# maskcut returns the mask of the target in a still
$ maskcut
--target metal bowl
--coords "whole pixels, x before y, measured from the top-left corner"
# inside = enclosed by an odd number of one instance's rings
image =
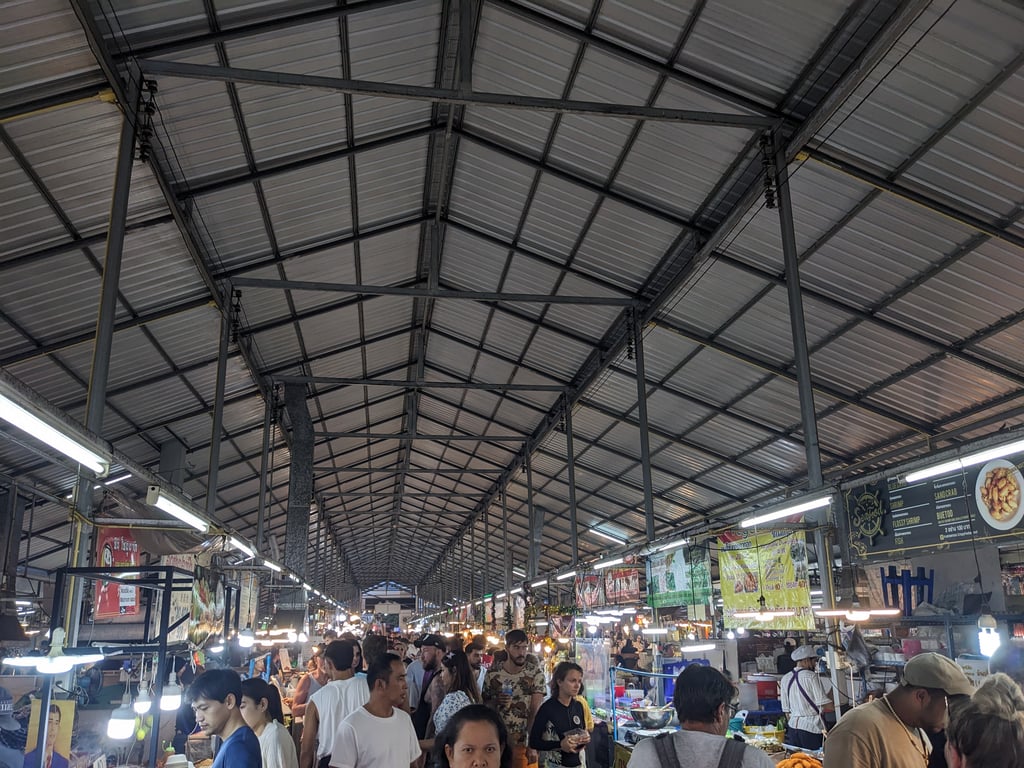
[[[666,727],[669,723],[674,713],[672,709],[649,707],[644,708],[633,708],[629,710],[634,720],[641,728],[655,730]]]

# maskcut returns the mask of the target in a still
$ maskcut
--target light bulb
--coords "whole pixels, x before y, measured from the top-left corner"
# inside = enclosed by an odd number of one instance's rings
[[[735,632],[733,630],[729,630],[726,635],[726,638],[730,640],[734,640],[736,636]]]
[[[247,626],[247,627],[238,633],[238,643],[241,649],[246,649],[251,648],[255,643],[255,634],[251,628]]]
[[[744,627],[738,627],[736,630],[736,634],[739,635],[744,635],[746,631]]]
[[[591,634],[595,634],[597,633],[599,628],[598,625],[594,624],[589,624],[587,627],[588,632]]]
[[[139,693],[132,706],[135,712],[141,715],[147,714],[151,708],[152,702],[148,690],[144,687],[140,686]]]
[[[63,674],[71,670],[74,665],[72,659],[66,655],[60,654],[60,655],[41,657],[37,660],[36,666],[39,673],[44,674]]]
[[[308,641],[308,634],[304,631],[300,631],[297,636],[297,642],[304,643]]]
[[[1001,645],[1001,635],[994,629],[985,627],[978,631],[979,649],[982,656],[991,657]]]
[[[298,639],[298,634],[293,630],[289,630],[287,634],[287,638],[289,643],[295,643]]]
[[[161,711],[176,711],[181,707],[182,691],[176,680],[176,675],[172,672],[169,677],[169,682],[163,688],[160,700],[160,707]]]
[[[112,739],[117,740],[126,740],[131,738],[135,731],[136,715],[129,704],[130,700],[130,696],[126,693],[122,699],[121,706],[113,711],[107,726],[107,736]]]

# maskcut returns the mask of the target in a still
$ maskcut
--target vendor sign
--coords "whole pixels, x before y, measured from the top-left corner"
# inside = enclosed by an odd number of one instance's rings
[[[582,611],[605,605],[604,582],[600,573],[585,573],[578,575],[575,579],[575,588],[577,607]]]
[[[768,531],[756,533],[736,532],[719,536],[719,567],[722,590],[724,621],[726,627],[742,626],[749,629],[782,630],[810,630],[814,628],[814,619],[811,609],[806,543],[802,532],[784,531]],[[736,613],[755,612],[761,610],[759,601],[762,594],[765,599],[765,609],[769,611],[792,611],[794,615],[762,621],[751,618],[734,618]]]
[[[635,567],[622,567],[604,569],[604,588],[605,600],[610,604],[620,604],[634,602],[640,600],[639,570]]]
[[[690,549],[682,547],[664,552],[656,553],[647,558],[647,580],[648,604],[654,607],[664,607],[701,604],[707,602],[712,594],[709,550],[705,547]]]
[[[137,566],[139,562],[138,544],[129,528],[98,528],[96,560],[98,567],[105,569],[132,567]],[[95,589],[94,617],[98,619],[137,615],[139,604],[139,588],[131,585],[115,582],[97,581]]]

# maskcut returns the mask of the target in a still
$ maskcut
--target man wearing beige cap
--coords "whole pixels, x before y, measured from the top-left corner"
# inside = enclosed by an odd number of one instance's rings
[[[930,750],[929,733],[939,731],[945,727],[950,698],[973,694],[973,687],[957,664],[938,653],[922,653],[907,662],[901,684],[882,698],[857,707],[842,717],[825,740],[824,768],[924,768],[928,765]]]

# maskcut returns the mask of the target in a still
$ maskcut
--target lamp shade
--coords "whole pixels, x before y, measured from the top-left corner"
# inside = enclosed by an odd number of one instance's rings
[[[135,712],[140,715],[144,715],[148,713],[152,706],[152,701],[148,691],[145,687],[140,687],[138,695],[132,705]]]

